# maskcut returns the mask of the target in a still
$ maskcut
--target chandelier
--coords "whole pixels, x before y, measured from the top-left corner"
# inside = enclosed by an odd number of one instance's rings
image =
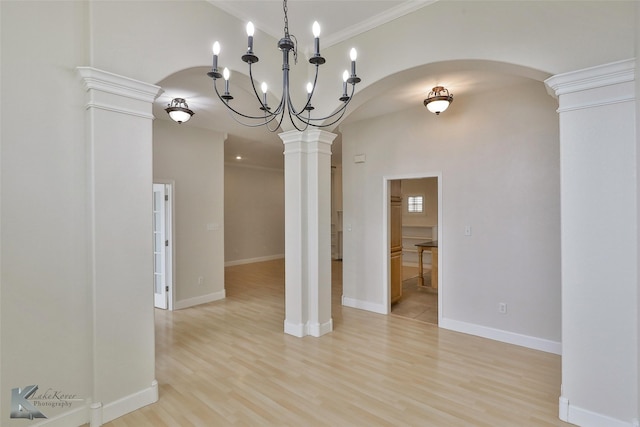
[[[315,76],[312,83],[307,83],[307,101],[301,108],[296,109],[290,97],[289,78],[289,53],[293,53],[294,63],[297,63],[297,39],[288,32],[287,0],[283,0],[284,20],[284,37],[278,41],[278,47],[282,54],[282,93],[278,105],[274,108],[268,105],[267,98],[268,87],[265,81],[261,85],[262,99],[258,93],[253,75],[252,65],[260,60],[253,51],[253,42],[254,26],[250,21],[247,25],[248,45],[246,53],[240,58],[247,63],[251,85],[257,101],[255,114],[248,114],[242,113],[231,106],[230,102],[233,98],[229,91],[230,70],[226,67],[221,74],[218,68],[218,56],[220,52],[220,44],[216,41],[213,46],[213,63],[212,70],[206,74],[213,79],[216,94],[223,104],[228,108],[233,119],[246,126],[252,127],[265,126],[270,131],[275,133],[280,127],[286,115],[294,126],[299,132],[305,130],[308,126],[321,127],[326,127],[334,125],[344,116],[346,109],[354,94],[355,85],[362,80],[356,75],[356,65],[357,53],[355,49],[350,50],[351,72],[345,70],[343,74],[343,93],[338,99],[343,103],[338,109],[329,115],[322,117],[311,117],[311,112],[315,109],[311,102],[316,88],[319,66],[327,62],[320,54],[320,27],[317,21],[313,23],[312,31],[314,36],[314,53],[308,62],[315,66]],[[220,93],[217,82],[220,78],[224,78],[224,93]],[[348,94],[348,85],[352,86]]]

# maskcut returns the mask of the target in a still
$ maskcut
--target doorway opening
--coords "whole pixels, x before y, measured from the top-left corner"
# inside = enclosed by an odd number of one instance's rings
[[[173,226],[172,222],[173,202],[173,184],[165,182],[153,182],[153,245],[154,267],[154,304],[155,308],[173,310],[173,286],[174,280],[173,269]]]
[[[440,272],[441,254],[441,179],[439,174],[426,174],[422,176],[395,177],[385,180],[388,191],[387,202],[388,221],[386,221],[388,241],[388,265],[389,275],[388,290],[389,312],[394,315],[411,318],[433,324],[438,324],[441,315],[442,283]]]

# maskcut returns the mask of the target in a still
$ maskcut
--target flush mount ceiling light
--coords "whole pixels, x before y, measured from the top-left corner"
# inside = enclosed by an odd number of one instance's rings
[[[356,63],[357,53],[355,49],[351,49],[350,55],[351,63],[351,72],[345,70],[343,74],[343,93],[338,99],[344,104],[336,111],[324,117],[311,117],[311,111],[315,109],[311,102],[316,87],[319,66],[327,62],[320,54],[320,25],[315,21],[312,28],[314,39],[314,54],[309,58],[309,63],[315,66],[315,76],[312,83],[307,83],[307,95],[306,102],[301,109],[295,109],[290,96],[289,61],[289,53],[293,52],[294,62],[297,62],[297,53],[298,49],[296,37],[288,32],[287,0],[283,0],[284,18],[284,37],[278,41],[278,47],[282,54],[282,93],[277,106],[272,109],[267,102],[268,87],[265,81],[261,85],[262,97],[259,95],[252,72],[252,65],[260,61],[253,51],[253,44],[254,26],[250,21],[247,25],[248,45],[246,53],[242,55],[241,60],[248,64],[250,81],[257,101],[255,114],[244,114],[233,108],[229,102],[234,98],[229,92],[230,71],[225,67],[222,74],[218,69],[218,56],[220,52],[220,44],[216,41],[213,46],[213,62],[212,71],[206,74],[213,79],[215,91],[221,101],[230,111],[232,117],[238,122],[248,127],[266,126],[272,133],[279,129],[286,114],[293,125],[299,132],[305,130],[308,126],[321,127],[332,126],[342,118],[355,90],[355,85],[362,80],[356,74]],[[219,78],[224,78],[224,93],[220,94],[216,83]],[[348,94],[348,84],[352,85],[350,94]]]
[[[441,86],[435,86],[424,101],[424,105],[429,111],[438,115],[447,109],[453,100],[453,95],[449,93],[447,89]]]
[[[174,98],[165,110],[169,115],[171,119],[180,124],[188,121],[194,115],[193,111],[189,109],[185,99],[181,98]]]

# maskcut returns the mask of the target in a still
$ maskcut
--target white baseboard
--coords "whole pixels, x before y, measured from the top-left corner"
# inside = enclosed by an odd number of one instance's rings
[[[330,318],[329,321],[321,324],[319,323],[312,324],[310,323],[305,324],[299,323],[291,323],[285,319],[284,324],[284,332],[290,335],[295,336],[300,338],[306,336],[320,337],[321,336],[332,331],[333,329],[333,322]]]
[[[60,427],[79,426],[84,424],[88,421],[89,407],[87,403],[85,405],[47,419],[31,425],[31,427]]]
[[[227,296],[225,290],[220,291],[204,295],[190,298],[178,301],[176,301],[174,305],[174,309],[177,310],[186,308],[215,301],[223,299]]]
[[[559,416],[560,420],[583,427],[638,427],[638,420],[634,419],[629,421],[623,421],[608,416],[571,405],[568,399],[561,396],[559,400],[560,402],[560,409]]]
[[[155,379],[149,387],[135,393],[112,402],[108,403],[101,407],[96,407],[96,410],[102,412],[100,419],[102,423],[107,423],[117,418],[158,401],[158,384]],[[92,425],[90,427],[98,427]]]
[[[315,337],[319,337],[323,335],[332,331],[333,329],[333,323],[331,318],[329,321],[321,324],[320,323],[310,324],[308,326],[308,335]]]
[[[238,260],[225,262],[224,266],[226,267],[253,263],[260,262],[275,260],[284,258],[286,256],[283,254],[278,254],[274,255],[253,258],[245,259]]]
[[[469,334],[507,343],[525,347],[550,353],[561,355],[562,351],[562,347],[560,342],[553,341],[502,330],[469,323],[446,318],[441,318],[439,321],[439,327],[455,331]]]
[[[305,336],[305,329],[304,324],[300,323],[292,323],[288,321],[285,318],[284,325],[284,332],[287,334],[300,338]]]
[[[381,304],[372,303],[368,301],[364,301],[352,298],[346,297],[343,294],[342,299],[342,305],[345,306],[360,309],[377,313],[382,314],[389,314],[389,309]]]

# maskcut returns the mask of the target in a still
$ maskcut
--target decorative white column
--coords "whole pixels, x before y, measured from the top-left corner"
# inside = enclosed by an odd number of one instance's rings
[[[87,181],[89,235],[87,260],[90,274],[88,280],[92,295],[92,305],[89,309],[93,316],[92,338],[93,382],[91,413],[91,427],[97,426],[155,401],[158,397],[155,367],[153,291],[152,222],[152,106],[161,89],[157,86],[90,67],[79,67],[77,70],[86,90],[86,107]]]
[[[561,194],[562,292],[562,389],[558,416],[564,421],[583,426],[637,426],[638,410],[638,273],[638,189],[637,180],[638,148],[636,132],[635,65],[632,59],[554,76],[545,81],[553,96],[559,99]]]
[[[285,170],[285,313],[284,329],[285,333],[299,337],[309,335],[317,337],[332,331],[331,304],[331,144],[337,135],[321,130],[313,129],[302,132],[296,131],[285,132],[279,135],[284,142]]]

